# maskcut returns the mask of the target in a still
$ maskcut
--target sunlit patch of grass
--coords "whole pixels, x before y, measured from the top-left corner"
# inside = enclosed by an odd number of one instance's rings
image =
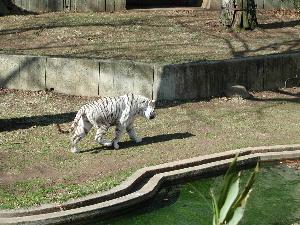
[[[274,29],[268,29],[263,32],[259,29],[249,32],[240,32],[235,35],[223,28],[218,20],[219,16],[217,11],[193,10],[171,10],[131,11],[112,13],[47,13],[36,15],[17,16],[13,15],[0,18],[0,30],[1,34],[0,45],[0,52],[8,54],[47,55],[53,56],[62,55],[68,57],[94,57],[100,59],[120,59],[162,63],[180,63],[196,61],[226,59],[241,56],[251,56],[297,51],[298,37],[290,34],[299,32],[299,26],[289,27],[291,33],[284,32],[285,27]],[[298,12],[292,10],[289,16],[274,15],[273,11],[265,11],[256,13],[261,24],[286,22],[290,20],[290,15],[295,20],[300,18]],[[281,46],[275,50],[269,46]]]
[[[119,184],[133,172],[129,170],[130,171],[124,171],[113,176],[108,177],[103,181],[88,181],[80,184],[68,183],[54,184],[49,180],[47,180],[40,178],[23,181],[20,181],[10,185],[0,185],[0,209],[10,209],[24,207],[31,207],[37,205],[56,202],[61,203],[71,199],[82,197],[92,193],[104,191],[116,186]]]

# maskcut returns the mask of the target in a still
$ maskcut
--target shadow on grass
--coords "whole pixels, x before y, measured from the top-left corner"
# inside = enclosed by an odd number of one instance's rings
[[[279,89],[278,90],[274,90],[272,91],[280,94],[282,94],[287,95],[295,97],[298,97],[296,98],[294,99],[299,101],[300,99],[300,93],[296,92],[298,93],[292,93],[285,90]]]
[[[281,96],[283,97],[266,98],[262,98],[254,97],[248,100],[259,102],[279,102],[283,103],[287,102],[294,103],[300,103],[300,93],[292,93],[288,91],[284,90],[283,90],[277,89],[279,90],[273,90],[269,92],[277,93],[283,95],[287,95],[287,97]]]
[[[195,136],[195,135],[188,132],[184,132],[186,133],[182,133],[164,134],[158,135],[150,137],[144,137],[142,142],[140,143],[136,143],[133,141],[131,141],[119,142],[120,148],[120,150],[136,146],[140,146],[157,143],[171,141],[171,140],[180,139],[184,139],[189,138]],[[96,154],[104,150],[113,150],[113,147],[107,148],[109,147],[105,147],[102,146],[87,150],[84,150],[80,152],[82,153],[87,152],[91,152],[92,154]]]
[[[300,20],[294,20],[292,21],[286,21],[286,22],[284,21],[276,22],[265,24],[259,24],[258,27],[262,29],[277,29],[291,27],[295,27],[299,25],[300,24]]]
[[[57,124],[71,122],[74,118],[76,114],[76,112],[67,112],[69,113],[65,113],[50,115],[41,115],[29,117],[14,118],[8,119],[0,119],[0,132],[17,130],[20,129],[27,129],[34,126],[47,126],[53,124]]]
[[[137,24],[157,27],[156,23],[153,25],[149,20],[141,18],[130,18],[126,20],[122,20],[110,21],[109,20],[101,21],[87,22],[78,20],[78,21],[71,22],[67,23],[63,21],[58,21],[54,23],[45,23],[41,24],[35,23],[34,25],[30,25],[21,27],[4,29],[0,30],[0,37],[1,35],[5,35],[35,31],[43,31],[49,29],[65,28],[65,27],[69,28],[76,27],[91,27],[95,26],[100,27],[109,27],[114,28],[132,26]],[[164,25],[157,25],[160,27],[167,27]]]

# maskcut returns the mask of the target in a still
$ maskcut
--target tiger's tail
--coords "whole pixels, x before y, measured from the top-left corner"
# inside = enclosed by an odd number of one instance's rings
[[[80,119],[85,112],[84,108],[81,108],[77,113],[72,123],[71,127],[67,130],[63,130],[59,124],[55,124],[55,125],[60,133],[67,134],[73,131],[77,125]]]
[[[55,124],[55,125],[57,129],[60,133],[67,134],[71,132],[73,130],[71,129],[67,130],[63,130],[59,124]]]
[[[85,107],[82,107],[77,113],[72,123],[71,128],[72,130],[75,129],[76,125],[77,126],[80,119],[85,113]]]

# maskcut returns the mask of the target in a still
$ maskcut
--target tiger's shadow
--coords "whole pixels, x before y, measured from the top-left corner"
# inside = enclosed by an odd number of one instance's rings
[[[18,118],[0,119],[0,132],[8,132],[21,129],[28,129],[35,126],[48,126],[54,124],[58,124],[71,122],[75,116],[77,112],[65,112],[67,113],[52,114],[46,115],[42,115],[26,116]]]
[[[142,142],[138,143],[136,143],[132,141],[119,142],[120,149],[119,147],[118,151],[124,149],[131,148],[131,147],[147,145],[156,143],[169,141],[177,139],[184,139],[189,138],[195,136],[194,134],[187,132],[181,132],[183,133],[164,134],[148,137],[144,137]],[[89,152],[92,154],[96,154],[104,150],[114,150],[113,147],[108,147],[100,146],[98,147],[86,150],[81,151],[81,153],[88,152]]]

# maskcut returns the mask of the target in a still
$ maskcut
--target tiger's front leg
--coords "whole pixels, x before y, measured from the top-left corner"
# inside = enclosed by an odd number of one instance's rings
[[[122,134],[124,133],[125,127],[121,125],[117,125],[115,131],[115,138],[113,140],[113,145],[115,149],[119,149],[119,147],[118,143],[120,140]]]
[[[138,143],[142,142],[142,138],[138,137],[136,134],[135,130],[133,126],[133,123],[129,124],[126,128],[126,130],[131,140],[136,141],[134,142]]]

